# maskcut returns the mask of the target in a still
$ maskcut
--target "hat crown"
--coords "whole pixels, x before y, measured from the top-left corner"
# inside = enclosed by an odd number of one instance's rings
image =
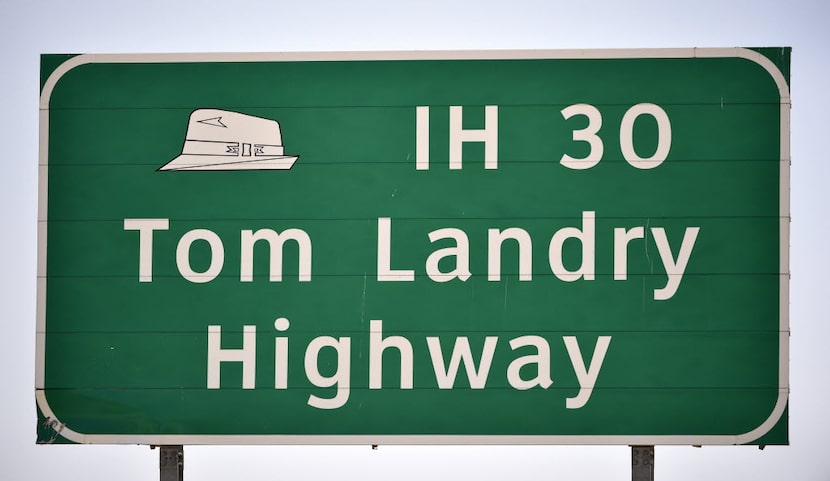
[[[277,121],[234,112],[216,109],[199,109],[191,112],[186,136],[186,140],[199,141],[238,142],[240,143],[282,145],[280,127]]]

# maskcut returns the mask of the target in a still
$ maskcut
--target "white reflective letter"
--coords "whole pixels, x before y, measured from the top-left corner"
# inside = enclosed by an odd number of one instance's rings
[[[382,389],[382,368],[383,352],[388,348],[396,348],[400,354],[400,389],[413,389],[413,352],[411,344],[406,338],[399,336],[390,336],[383,339],[382,332],[382,320],[371,320],[370,325],[369,358],[369,389]]]
[[[288,371],[288,337],[277,337],[275,340],[275,389],[287,389]],[[274,324],[276,330],[280,332],[285,332],[290,326],[290,321],[286,318],[277,318]]]
[[[139,282],[152,282],[153,236],[153,231],[158,230],[169,230],[169,219],[124,219],[124,230],[139,230]]]
[[[665,287],[654,291],[654,300],[666,300],[671,298],[676,292],[681,282],[697,236],[699,231],[699,227],[688,227],[685,232],[679,252],[675,262],[665,232],[664,228],[652,228],[651,231],[657,245],[658,251],[665,268],[668,279]]]
[[[640,239],[644,237],[644,229],[641,225],[628,230],[624,228],[614,228],[614,280],[627,280],[627,248],[630,241],[636,239]]]
[[[428,256],[426,263],[426,270],[429,277],[436,282],[447,282],[455,278],[465,281],[471,276],[469,268],[469,244],[467,236],[462,230],[453,228],[446,228],[430,232],[428,235],[431,242],[435,242],[439,239],[451,238],[455,240],[456,246],[436,250]],[[452,271],[443,274],[438,267],[441,258],[452,256],[456,258],[455,267]]]
[[[328,399],[310,395],[308,401],[308,405],[321,409],[335,409],[341,407],[347,402],[350,392],[350,338],[344,337],[337,339],[326,336],[314,338],[307,348],[305,355],[305,371],[310,382],[318,387],[336,387],[336,396]],[[332,376],[326,377],[321,375],[318,368],[318,359],[319,351],[324,347],[333,347],[337,352],[337,366],[336,371]]]
[[[377,279],[379,282],[386,281],[414,281],[414,270],[391,270],[391,218],[380,217],[378,220],[378,264]]]
[[[221,349],[221,325],[208,325],[208,348],[207,389],[220,389],[220,363],[225,362],[242,362],[242,389],[254,389],[255,385],[256,353],[256,326],[252,325],[243,326],[243,347],[239,349]]]
[[[467,337],[457,337],[452,352],[449,366],[445,369],[444,360],[439,337],[426,337],[439,389],[452,389],[454,384],[459,366],[463,361],[471,389],[481,389],[485,387],[498,338],[494,336],[486,336],[478,370],[476,368]]]
[[[566,399],[566,409],[577,409],[583,407],[588,401],[591,395],[608,347],[611,340],[611,336],[599,336],[597,340],[590,364],[586,370],[582,355],[576,337],[572,336],[564,336],[563,338],[575,373],[577,377],[580,389],[576,397]]]
[[[552,383],[550,375],[550,351],[549,346],[546,340],[539,336],[524,336],[510,340],[510,345],[511,349],[515,350],[520,347],[528,346],[532,346],[536,348],[538,354],[519,357],[512,361],[508,367],[507,374],[508,380],[511,386],[519,390],[526,390],[538,385],[546,390]],[[537,368],[537,374],[535,378],[527,381],[522,379],[520,373],[522,367],[529,364],[536,364]]]
[[[462,143],[467,142],[483,142],[485,146],[485,169],[498,169],[498,106],[485,106],[485,129],[463,129],[462,106],[450,106],[449,135],[450,148],[449,159],[449,169],[456,170],[462,168]]]
[[[549,246],[549,263],[553,273],[561,280],[568,282],[576,281],[581,277],[587,280],[594,280],[595,276],[594,268],[595,246],[595,212],[586,210],[582,215],[583,230],[573,227],[560,228],[553,236]],[[580,267],[574,271],[570,271],[565,268],[562,258],[563,243],[569,238],[576,238],[582,245],[582,261]]]
[[[429,106],[416,106],[416,170],[429,170]]]
[[[254,233],[250,230],[241,230],[240,282],[253,282],[253,252],[255,243],[260,240],[264,240],[270,245],[270,266],[269,281],[274,282],[282,282],[283,246],[286,240],[294,240],[298,246],[298,276],[300,282],[311,282],[311,260],[312,250],[311,241],[307,233],[300,229],[290,228],[280,234],[270,229],[260,229]]]
[[[216,278],[219,274],[223,266],[224,260],[224,250],[222,242],[218,235],[211,231],[206,229],[197,229],[187,232],[179,241],[176,252],[176,260],[178,269],[181,275],[190,282],[199,283],[206,283]],[[207,270],[203,272],[199,273],[195,271],[191,268],[189,255],[191,244],[197,240],[204,240],[209,243],[211,250],[211,261]]]
[[[501,274],[501,246],[505,239],[513,239],[518,242],[519,266],[519,281],[528,281],[532,280],[532,243],[529,234],[524,230],[520,228],[508,228],[501,232],[497,229],[488,229],[488,281],[496,281],[500,280]]]

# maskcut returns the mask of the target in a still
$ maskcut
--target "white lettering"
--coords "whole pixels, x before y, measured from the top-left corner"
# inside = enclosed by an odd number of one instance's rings
[[[562,165],[571,169],[582,170],[591,168],[599,163],[603,156],[604,148],[602,141],[597,135],[602,125],[602,118],[601,114],[597,108],[588,104],[571,105],[561,110],[561,114],[566,120],[575,115],[582,115],[588,118],[588,125],[583,129],[573,131],[572,138],[575,141],[586,141],[589,145],[589,151],[588,155],[582,158],[575,158],[563,153],[560,162]]]
[[[438,385],[440,389],[452,389],[454,385],[460,363],[463,361],[471,389],[484,389],[498,338],[493,336],[487,336],[484,345],[478,370],[476,368],[467,337],[457,337],[455,343],[448,368],[446,370],[440,341],[438,337],[426,337],[427,343]]]
[[[450,148],[449,153],[449,169],[454,170],[462,169],[462,145],[466,142],[484,142],[485,152],[484,158],[485,169],[498,169],[498,106],[489,105],[485,107],[485,129],[463,129],[462,112],[463,106],[450,106],[449,135]]]
[[[611,340],[611,336],[599,336],[596,343],[590,363],[587,370],[576,337],[572,336],[563,336],[563,340],[565,344],[575,373],[577,377],[580,388],[577,396],[566,399],[566,409],[577,409],[582,407],[587,403],[590,398],[602,365],[606,352]]]
[[[416,170],[429,170],[429,106],[416,106]]]
[[[351,384],[351,337],[320,336],[312,339],[306,347],[304,357],[305,378],[316,388],[334,388],[329,397],[310,394],[307,399],[308,405],[320,409],[338,409],[349,401]],[[427,352],[418,354],[429,356],[437,385],[442,390],[456,389],[457,381],[464,384],[464,374],[470,389],[485,389],[499,342],[498,336],[485,336],[479,353],[474,356],[468,337],[456,337],[451,352],[445,355],[440,337],[426,336]],[[544,337],[536,335],[525,335],[508,340],[513,353],[512,361],[507,364],[505,376],[510,388],[523,391],[535,388],[547,389],[552,386],[550,345]],[[207,389],[221,389],[221,371],[225,363],[241,363],[242,389],[256,389],[257,330],[255,325],[242,326],[242,348],[222,348],[222,326],[209,324],[207,331]],[[412,342],[404,336],[383,336],[383,320],[371,320],[369,328],[369,390],[384,389],[383,361],[389,350],[396,350],[400,357],[399,384],[401,390],[414,390],[414,351]],[[598,336],[587,366],[576,336],[562,336],[563,341],[579,386],[577,396],[565,398],[566,409],[578,409],[586,405],[592,395],[611,341],[611,336]],[[287,318],[279,317],[272,322],[278,334],[274,342],[274,390],[289,390],[289,331],[290,323]],[[394,368],[385,378],[396,388],[398,370]],[[462,365],[465,373],[459,376]]]
[[[488,229],[488,281],[499,281],[501,277],[501,246],[506,239],[511,239],[516,240],[518,244],[519,263],[519,281],[528,281],[532,280],[532,242],[530,236],[525,230],[518,228],[509,228],[502,231],[495,229]]]
[[[275,380],[274,389],[287,389],[288,379],[288,337],[277,337],[275,340]],[[289,320],[285,318],[277,318],[274,323],[275,329],[279,332],[285,332],[290,326]]]
[[[211,281],[217,277],[221,271],[224,263],[224,248],[221,240],[217,234],[207,229],[196,229],[188,232],[179,240],[176,252],[176,260],[178,269],[181,275],[190,282],[197,283],[205,283]],[[211,259],[209,267],[203,272],[197,272],[192,269],[190,262],[190,251],[191,245],[197,240],[203,240],[208,242],[211,252]]]
[[[152,282],[153,246],[153,232],[156,230],[169,230],[169,219],[124,219],[124,230],[139,230],[139,282]]]
[[[640,239],[644,238],[644,227],[640,226],[628,230],[621,228],[614,228],[614,280],[627,280],[628,252],[628,246],[629,242],[635,239]]]
[[[657,167],[667,158],[671,145],[671,125],[667,114],[661,107],[650,103],[642,103],[632,106],[624,115],[620,127],[620,145],[623,156],[629,164],[639,169],[651,169]],[[650,115],[656,120],[658,129],[658,144],[656,150],[652,156],[647,158],[641,157],[636,153],[633,144],[633,130],[636,119],[643,115]]]
[[[310,394],[308,401],[308,405],[321,409],[335,409],[341,407],[347,402],[350,392],[350,338],[344,337],[337,339],[327,336],[322,336],[314,339],[308,345],[305,355],[305,371],[310,382],[318,387],[336,387],[336,395],[332,398],[321,398]],[[330,376],[323,376],[320,372],[318,366],[318,358],[320,350],[325,347],[330,347],[335,349],[337,353],[337,363],[336,372]]]
[[[539,336],[524,336],[513,339],[509,342],[511,349],[515,350],[521,347],[528,346],[536,348],[536,354],[519,357],[512,361],[508,367],[507,374],[508,381],[513,388],[520,390],[526,390],[538,386],[547,389],[553,382],[550,376],[550,349],[546,340]],[[522,379],[520,371],[524,365],[536,364],[536,377],[529,380]]]
[[[397,349],[400,355],[400,389],[413,389],[413,350],[411,344],[406,338],[399,336],[390,336],[383,339],[382,330],[382,320],[370,320],[369,361],[369,389],[382,389],[382,363],[384,351],[389,348],[393,348]]]
[[[299,262],[298,277],[300,282],[311,282],[311,259],[312,251],[311,240],[306,232],[300,229],[292,228],[286,230],[280,234],[270,229],[260,229],[254,233],[250,230],[241,230],[240,282],[253,282],[253,268],[254,262],[253,255],[255,243],[260,240],[266,241],[270,248],[270,266],[269,281],[274,282],[282,282],[283,246],[286,240],[294,240],[298,246]]]
[[[471,275],[469,267],[469,242],[467,236],[462,230],[453,228],[446,228],[433,231],[428,234],[430,241],[433,243],[440,239],[454,239],[456,246],[436,250],[428,256],[426,263],[426,270],[429,277],[436,282],[447,282],[458,277],[462,281],[466,281]],[[455,257],[455,268],[449,272],[441,272],[439,268],[439,261],[446,257]]]
[[[220,389],[220,366],[222,362],[242,362],[242,389],[255,389],[256,351],[256,326],[252,325],[243,326],[243,347],[239,349],[221,349],[221,326],[209,324],[208,329],[207,389]]]
[[[378,262],[377,281],[414,281],[414,270],[395,270],[391,269],[391,218],[382,217],[378,219],[378,249],[377,256]]]
[[[666,300],[671,298],[676,292],[681,282],[697,236],[699,231],[699,227],[688,227],[685,231],[681,246],[677,256],[676,261],[673,257],[665,232],[664,228],[652,228],[651,231],[657,245],[657,247],[668,277],[667,283],[665,287],[654,291],[654,300]]]
[[[582,215],[583,230],[573,227],[568,227],[558,230],[551,239],[549,247],[549,261],[553,274],[562,281],[572,282],[582,278],[586,280],[594,280],[595,272],[594,268],[595,252],[595,212],[586,210]],[[582,259],[580,267],[573,271],[566,269],[562,258],[564,242],[570,238],[578,239],[582,246]]]

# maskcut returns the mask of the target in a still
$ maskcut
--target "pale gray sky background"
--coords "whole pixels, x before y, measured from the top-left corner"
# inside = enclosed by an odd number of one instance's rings
[[[750,447],[657,447],[657,480],[830,480],[830,462],[824,436],[830,429],[828,400],[830,363],[827,277],[830,192],[830,161],[827,157],[830,59],[830,8],[826,2],[797,0],[787,2],[702,0],[685,2],[635,0],[561,1],[422,0],[415,2],[367,1],[324,1],[104,0],[82,1],[3,0],[0,9],[0,129],[4,152],[0,177],[0,273],[0,408],[0,480],[158,480],[158,453],[145,446],[35,446],[34,367],[39,53],[62,53],[511,49],[792,46],[792,111],[791,364],[790,447]],[[187,447],[185,473],[187,480],[317,480],[330,478],[372,480],[527,479],[630,480],[628,447],[379,447],[275,447]]]

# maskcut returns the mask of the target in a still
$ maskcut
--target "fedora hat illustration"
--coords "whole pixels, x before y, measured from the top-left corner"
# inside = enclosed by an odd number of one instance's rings
[[[191,113],[181,154],[157,170],[163,171],[188,170],[286,170],[291,168],[299,156],[284,155],[280,127],[277,121],[225,110],[213,109],[197,109]]]

